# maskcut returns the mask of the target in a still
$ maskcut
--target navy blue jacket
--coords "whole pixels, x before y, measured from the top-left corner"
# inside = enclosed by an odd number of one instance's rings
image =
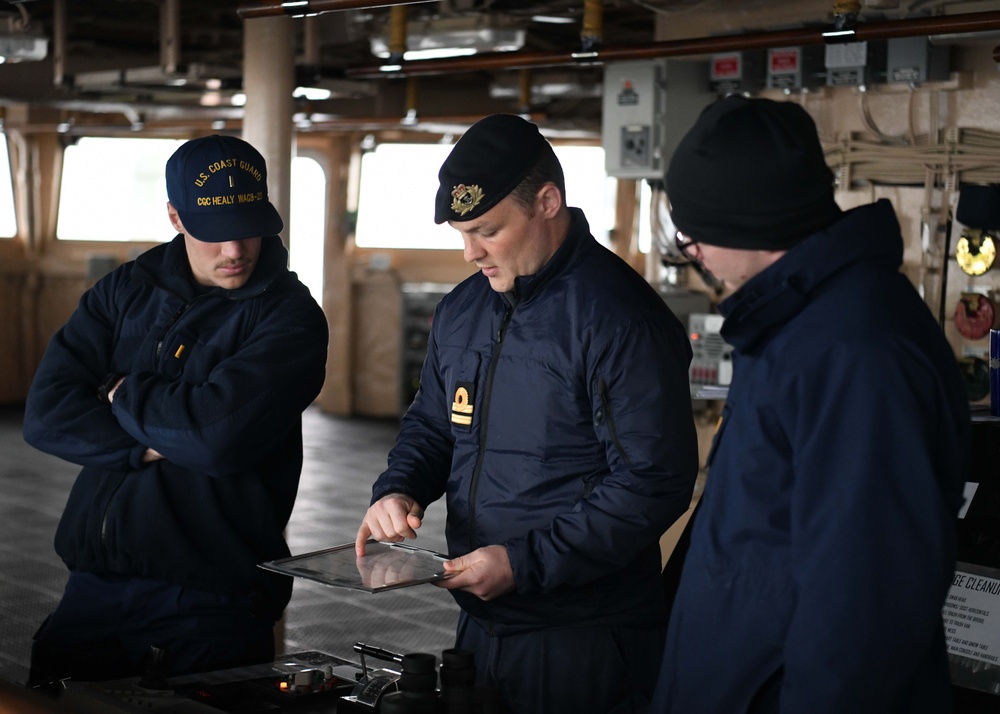
[[[278,237],[264,237],[258,264],[246,285],[236,290],[198,288],[191,277],[182,235],[118,268],[85,293],[69,321],[53,336],[35,376],[26,403],[24,438],[35,447],[84,467],[75,482],[56,533],[56,549],[69,568],[165,580],[213,592],[257,597],[270,615],[279,616],[292,591],[290,579],[258,569],[258,562],[289,555],[282,533],[295,501],[302,459],[301,413],[318,395],[324,379],[328,335],[326,318],[308,291],[286,267],[287,253]],[[127,375],[110,406],[98,400],[97,386],[113,371]],[[163,460],[141,463],[148,446],[164,456]]]
[[[791,714],[938,714],[949,711],[950,689],[941,611],[955,569],[956,519],[969,466],[970,420],[966,392],[952,349],[918,293],[899,270],[904,248],[892,205],[881,201],[846,213],[827,229],[807,238],[719,305],[725,319],[722,335],[735,349],[733,380],[709,459],[709,470],[669,627],[662,672],[652,712],[678,714],[736,714],[758,710],[750,702],[779,699],[775,711]]]
[[[692,353],[685,331],[654,290],[631,267],[594,240],[582,212],[572,208],[572,226],[565,242],[538,274],[516,280],[517,302],[513,309],[480,272],[469,277],[440,302],[434,317],[420,388],[405,417],[387,469],[374,484],[373,501],[393,491],[412,495],[423,507],[446,495],[448,549],[453,558],[489,544],[505,544],[517,591],[486,603],[467,593],[452,591],[460,605],[493,633],[524,631],[550,626],[594,624],[665,625],[665,610],[660,578],[659,536],[689,507],[698,459],[687,372]]]

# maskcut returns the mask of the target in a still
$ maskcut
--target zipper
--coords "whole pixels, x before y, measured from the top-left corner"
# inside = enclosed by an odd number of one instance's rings
[[[158,364],[164,340],[168,332],[184,314],[193,305],[194,301],[183,304],[178,308],[168,321],[157,337],[154,358],[154,365]]]
[[[606,383],[604,378],[599,378],[597,386],[601,405],[601,410],[604,415],[611,440],[626,465],[630,463],[627,455],[620,442],[617,432],[616,426]],[[600,422],[600,413],[597,420],[598,425]]]
[[[497,343],[487,375],[482,402],[480,406],[481,413],[478,456],[475,468],[471,479],[469,497],[469,542],[470,552],[475,549],[476,507],[476,497],[479,477],[482,471],[488,431],[488,420],[489,406],[493,382],[496,368],[505,337],[506,330],[512,316],[513,308],[507,308],[500,324],[497,337]]]
[[[107,534],[108,520],[111,505],[118,491],[123,485],[126,475],[123,474],[118,477],[118,482],[112,490],[107,500],[102,514],[100,530],[100,542],[102,551],[105,557],[105,561],[108,561],[108,556],[106,538]]]

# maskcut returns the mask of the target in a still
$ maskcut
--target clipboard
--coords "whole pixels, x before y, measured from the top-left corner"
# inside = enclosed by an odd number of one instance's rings
[[[257,566],[264,569],[321,583],[330,586],[376,593],[442,580],[448,577],[443,568],[444,561],[449,560],[448,556],[402,543],[384,543],[368,540],[365,555],[358,559],[355,553],[354,543],[339,545],[330,548],[266,562]]]

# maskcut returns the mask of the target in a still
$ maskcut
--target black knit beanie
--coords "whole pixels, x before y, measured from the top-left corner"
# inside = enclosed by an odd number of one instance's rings
[[[799,104],[733,95],[711,105],[702,112],[692,129],[683,137],[671,159],[665,179],[673,225],[697,242],[732,248],[752,250],[784,250],[836,220],[841,211],[834,200],[834,175],[826,164],[814,121]]]

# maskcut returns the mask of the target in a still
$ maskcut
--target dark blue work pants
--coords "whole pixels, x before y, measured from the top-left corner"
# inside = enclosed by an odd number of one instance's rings
[[[492,636],[463,612],[459,617],[456,648],[474,651],[478,685],[497,689],[511,714],[552,714],[556,712],[572,712],[576,714],[639,714],[647,711],[655,687],[663,652],[666,627],[639,628],[599,626],[540,630],[505,636]]]
[[[67,678],[84,681],[98,681],[138,676],[144,673],[151,647],[167,648],[169,654],[168,677],[272,661],[274,656],[273,621],[269,616],[255,616],[250,598],[219,595],[156,580],[79,572],[71,572],[62,600],[34,635],[28,686],[37,686]]]

